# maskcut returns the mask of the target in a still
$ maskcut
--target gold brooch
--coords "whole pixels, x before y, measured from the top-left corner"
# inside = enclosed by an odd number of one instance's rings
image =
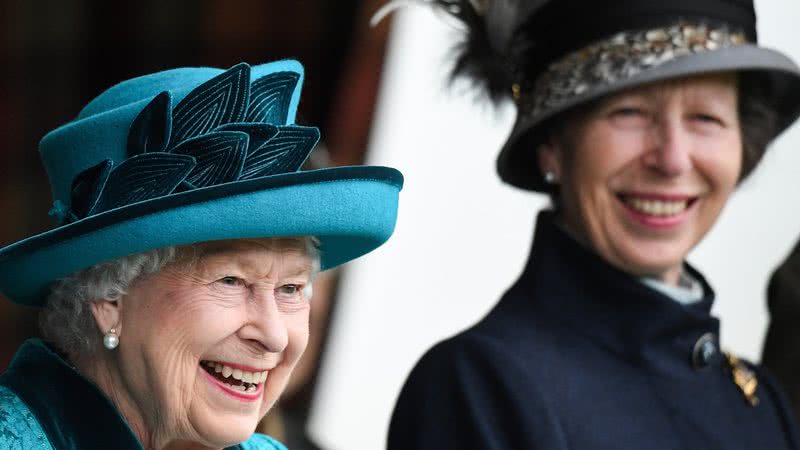
[[[511,85],[512,98],[516,104],[519,104],[521,97],[521,88],[519,84],[515,83]]]
[[[759,401],[758,397],[756,393],[758,386],[758,380],[754,372],[744,363],[728,352],[723,352],[726,359],[727,365],[723,368],[729,370],[732,376],[733,381],[742,393],[745,399],[750,405],[754,407],[758,405]]]

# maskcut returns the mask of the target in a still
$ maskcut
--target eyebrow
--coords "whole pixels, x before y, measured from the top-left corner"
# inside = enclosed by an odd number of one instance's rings
[[[249,258],[243,257],[239,255],[238,250],[224,247],[205,247],[198,256],[198,261],[202,260],[209,257],[220,257],[231,256],[231,263],[236,264],[245,269],[254,267],[259,268],[257,265],[250,263]],[[306,275],[310,276],[313,271],[313,264],[310,257],[304,255],[304,259],[302,263],[294,265],[294,267],[287,271],[287,276],[291,277],[293,276]],[[276,254],[285,249],[273,250]],[[292,251],[296,249],[288,248],[284,250]],[[298,252],[302,253],[302,251],[297,249]]]
[[[292,271],[287,274],[288,277],[292,277],[304,275],[305,276],[311,277],[312,273],[312,269],[311,264],[304,264],[296,267],[296,270]]]

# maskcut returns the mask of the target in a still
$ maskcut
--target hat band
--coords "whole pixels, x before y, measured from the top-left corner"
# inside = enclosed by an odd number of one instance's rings
[[[748,40],[743,32],[734,32],[723,26],[712,26],[681,22],[670,26],[629,32],[621,32],[606,40],[600,41],[572,53],[552,64],[535,82],[533,89],[526,89],[517,85],[512,87],[512,92],[521,110],[534,117],[541,115],[545,111],[560,107],[573,98],[594,89],[631,78],[647,70],[687,55],[745,44]]]

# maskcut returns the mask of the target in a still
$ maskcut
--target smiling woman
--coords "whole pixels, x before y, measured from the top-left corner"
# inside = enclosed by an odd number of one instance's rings
[[[563,222],[609,263],[629,273],[677,284],[685,256],[705,235],[716,220],[740,178],[742,155],[742,137],[739,122],[736,77],[729,75],[713,75],[674,80],[645,86],[607,97],[576,113],[579,118],[569,121],[561,133],[552,137],[539,147],[540,167],[558,182],[558,203]]]
[[[0,250],[0,291],[17,303],[43,308],[41,325],[46,341],[31,340],[22,345],[6,373],[0,375],[0,447],[33,449],[92,448],[137,449],[284,449],[277,441],[253,431],[282,393],[308,341],[310,300],[314,275],[367,253],[384,243],[393,232],[402,177],[396,170],[383,167],[354,167],[308,171],[299,169],[319,138],[317,129],[294,124],[303,72],[296,61],[282,61],[252,67],[242,63],[226,71],[209,68],[175,69],[124,81],[98,96],[71,122],[45,136],[40,145],[56,199],[51,213],[60,226]]]
[[[783,394],[767,372],[720,349],[718,320],[710,314],[715,294],[701,274],[685,260],[710,230],[741,180],[754,169],[770,142],[800,115],[800,68],[783,54],[756,45],[755,12],[751,0],[625,1],[571,0],[507,1],[439,0],[431,3],[463,23],[466,34],[455,69],[497,99],[508,98],[517,106],[516,122],[496,161],[500,178],[515,187],[549,194],[553,205],[538,216],[529,260],[521,275],[492,311],[475,325],[431,348],[414,367],[396,403],[388,438],[389,450],[500,449],[800,449],[800,438]]]
[[[119,409],[133,429],[149,433],[138,438],[158,449],[172,427],[196,431],[194,440],[211,442],[244,440],[279,397],[307,342],[309,302],[306,292],[319,265],[318,249],[313,238],[266,238],[208,242],[185,247],[161,249],[100,264],[56,283],[43,311],[42,332],[55,347],[66,349],[71,362],[120,404]],[[96,329],[113,329],[117,344],[124,337],[125,344],[114,353],[106,352],[90,338]],[[147,423],[157,417],[160,423]]]

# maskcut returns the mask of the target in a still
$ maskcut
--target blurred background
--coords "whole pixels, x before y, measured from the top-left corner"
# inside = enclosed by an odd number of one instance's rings
[[[285,441],[290,449],[369,450],[382,448],[393,403],[413,363],[436,341],[465,328],[485,314],[517,276],[526,258],[537,210],[547,205],[543,197],[502,186],[494,171],[494,158],[513,121],[511,106],[489,107],[460,83],[446,88],[452,47],[458,36],[451,23],[424,7],[407,7],[370,29],[368,20],[385,0],[141,0],[136,2],[88,0],[0,0],[0,15],[6,36],[0,50],[0,198],[0,247],[48,229],[51,194],[36,148],[42,134],[72,119],[88,100],[120,80],[177,66],[229,67],[243,60],[254,64],[291,56],[305,64],[306,76],[297,123],[320,127],[323,139],[309,164],[317,167],[366,163],[395,166],[406,176],[396,234],[386,246],[334,273],[325,273],[315,285],[310,346],[285,396],[266,419],[262,429]],[[738,190],[716,227],[690,257],[717,290],[716,314],[722,318],[722,347],[758,362],[768,319],[765,304],[766,280],[800,235],[800,208],[795,207],[800,186],[800,127],[796,126],[780,137],[752,177]],[[795,0],[756,0],[761,42],[800,59],[800,44],[795,27],[800,21],[800,3]],[[5,367],[20,342],[37,334],[35,313],[0,299],[0,370]]]

